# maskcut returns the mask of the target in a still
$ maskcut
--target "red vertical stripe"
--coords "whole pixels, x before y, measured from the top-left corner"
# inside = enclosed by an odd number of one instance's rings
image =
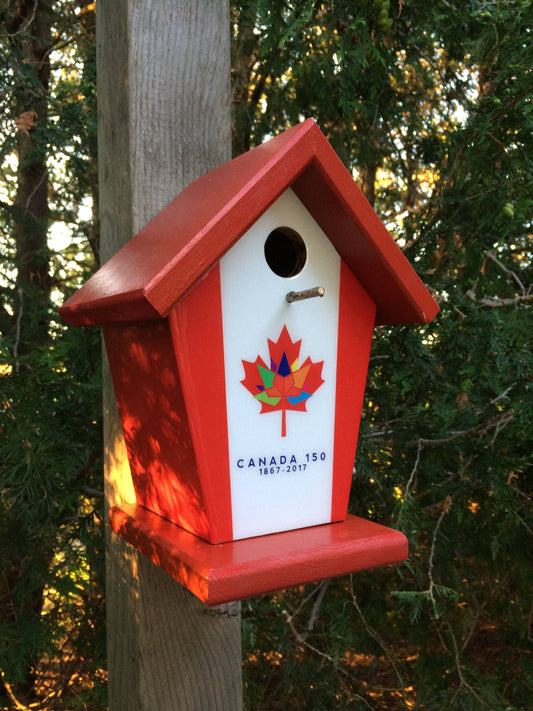
[[[338,336],[335,420],[332,498],[332,522],[346,519],[361,414],[376,310],[376,305],[342,259],[341,261]]]
[[[209,540],[214,544],[233,539],[226,401],[222,315],[219,265],[217,264],[178,304],[169,316],[170,323],[196,456],[207,517],[211,523]]]

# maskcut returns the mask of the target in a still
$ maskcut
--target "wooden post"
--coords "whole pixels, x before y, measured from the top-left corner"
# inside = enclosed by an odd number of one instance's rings
[[[103,261],[107,260],[192,180],[231,158],[229,18],[228,0],[162,0],[152,3],[141,0],[100,0],[97,5],[100,211]],[[161,570],[113,534],[107,534],[107,572],[109,700],[111,711],[238,711],[242,706],[240,610],[238,603],[209,609]],[[104,386],[106,499],[108,506],[135,500],[111,382],[108,375]]]

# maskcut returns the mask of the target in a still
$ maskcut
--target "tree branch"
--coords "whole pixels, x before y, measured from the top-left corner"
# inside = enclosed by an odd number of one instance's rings
[[[528,302],[533,300],[533,294],[529,295],[520,295],[513,298],[507,298],[503,299],[496,297],[482,297],[479,301],[480,305],[492,308],[501,308],[506,306],[515,305],[522,303]]]
[[[383,650],[388,659],[397,678],[399,683],[401,692],[406,706],[407,708],[407,700],[405,692],[405,683],[401,673],[390,651],[381,638],[368,622],[357,602],[353,584],[353,573],[350,576],[350,590],[352,603],[359,616],[364,627],[367,632],[379,645]]]
[[[407,443],[407,447],[421,446],[432,447],[443,446],[459,439],[476,435],[481,435],[485,434],[489,431],[496,428],[498,432],[503,427],[514,419],[514,410],[509,410],[487,421],[469,429],[452,433],[450,436],[438,439],[430,439],[420,438],[416,441]]]
[[[491,260],[505,272],[505,273],[513,278],[521,289],[523,296],[527,293],[523,283],[514,271],[510,270],[495,256],[493,252],[487,250],[483,253],[486,258]]]

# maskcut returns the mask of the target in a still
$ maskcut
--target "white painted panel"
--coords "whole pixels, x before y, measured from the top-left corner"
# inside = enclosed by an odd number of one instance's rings
[[[328,239],[290,188],[282,195],[221,260],[221,283],[231,488],[234,538],[238,539],[329,522],[331,518],[332,478],[340,258]],[[259,355],[270,368],[268,340],[277,341],[284,325],[293,341],[301,340],[299,367],[308,356],[314,362],[323,361],[322,377],[325,381],[306,402],[307,412],[286,411],[286,437],[281,437],[282,411],[262,413],[260,404],[240,382],[246,377],[242,361],[255,362]],[[284,279],[271,271],[264,257],[264,243],[271,231],[280,227],[290,227],[298,232],[306,244],[308,260],[299,275]],[[289,304],[284,300],[288,291],[299,291],[319,285],[325,288],[325,296]]]

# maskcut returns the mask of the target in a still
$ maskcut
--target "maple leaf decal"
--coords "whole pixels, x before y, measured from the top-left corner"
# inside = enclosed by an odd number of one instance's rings
[[[259,355],[254,363],[242,360],[246,377],[240,382],[261,404],[261,414],[269,412],[281,411],[282,417],[281,436],[286,437],[286,410],[306,411],[306,402],[324,382],[321,376],[323,361],[315,363],[308,357],[303,364],[299,367],[299,357],[301,340],[293,343],[285,325],[276,344],[268,338],[268,344],[270,359],[270,368]]]

